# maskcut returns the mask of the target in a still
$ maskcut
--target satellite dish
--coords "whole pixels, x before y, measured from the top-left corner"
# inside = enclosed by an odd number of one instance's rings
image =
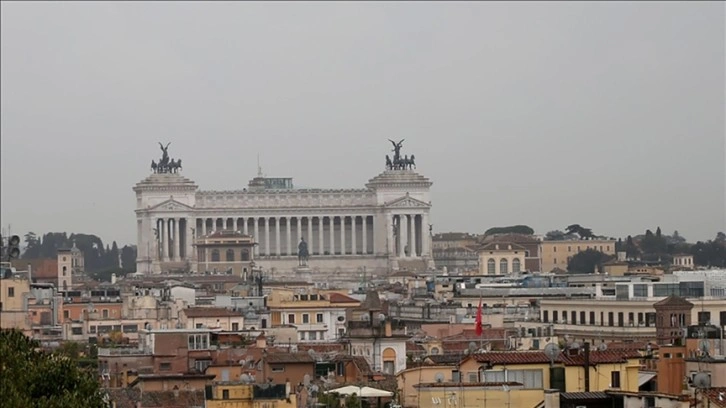
[[[570,344],[569,348],[575,350],[581,349],[580,348],[581,346],[579,342],[574,342]]]
[[[310,376],[309,374],[305,374],[303,380],[303,382],[305,386],[309,386],[310,384]]]
[[[309,349],[308,352],[309,356],[314,359],[315,359],[316,355],[315,356],[315,351],[313,349]]]
[[[709,375],[705,373],[697,373],[693,378],[693,384],[696,388],[701,389],[705,389],[710,387],[711,383],[711,379]]]
[[[560,353],[560,349],[558,345],[553,343],[550,343],[545,346],[544,351],[544,352],[551,361],[553,361],[558,357]]]
[[[369,321],[370,319],[370,318],[368,314],[363,314],[361,318],[363,322],[364,321]]]
[[[254,380],[250,375],[245,373],[240,376],[240,380],[244,383],[248,384],[254,382]]]
[[[606,351],[608,347],[606,343],[600,343],[599,347],[598,345],[598,350],[601,351]]]
[[[435,376],[435,381],[438,383],[442,383],[444,380],[444,374],[439,372]]]
[[[468,348],[471,351],[473,351],[477,349],[477,344],[473,341],[469,343]]]
[[[382,313],[381,312],[378,316],[378,319],[381,321],[385,321],[386,317],[386,315]]]

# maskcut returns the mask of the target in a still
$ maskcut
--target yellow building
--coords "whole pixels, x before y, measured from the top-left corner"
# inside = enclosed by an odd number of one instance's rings
[[[237,231],[220,230],[201,237],[196,240],[197,259],[197,269],[199,272],[210,271],[216,271],[221,272],[231,270],[231,274],[235,276],[240,276],[247,280],[252,272],[252,263],[254,259],[254,249],[256,244],[251,236],[243,234]]]
[[[472,355],[462,360],[458,366],[442,367],[421,367],[419,373],[416,368],[402,372],[398,383],[415,381],[417,373],[423,380],[413,386],[414,393],[406,383],[402,388],[405,407],[435,408],[443,405],[464,407],[503,406],[535,407],[544,404],[546,389],[557,389],[563,392],[599,392],[610,390],[637,392],[639,384],[638,372],[641,357],[638,352],[630,350],[590,351],[586,360],[584,351],[562,351],[552,364],[549,357],[543,352],[490,352]],[[433,373],[434,382],[429,380]]]
[[[527,250],[522,246],[512,243],[497,242],[484,245],[478,249],[479,259],[480,275],[499,275],[516,274],[525,270],[525,258],[529,255]]]
[[[542,241],[540,244],[541,272],[549,272],[556,268],[567,270],[567,266],[570,259],[575,255],[588,249],[593,249],[608,255],[615,255],[615,240],[562,240],[560,241]]]
[[[291,389],[290,384],[270,385],[264,389],[257,385],[252,384],[224,382],[215,384],[207,387],[205,391],[205,408],[212,408],[297,408],[297,396]]]
[[[28,308],[27,299],[30,292],[30,285],[27,279],[16,275],[5,279],[0,279],[0,328],[6,329],[13,328],[21,330],[26,334],[30,334],[30,318],[28,314]]]
[[[298,341],[305,342],[328,341],[337,339],[345,335],[346,309],[360,307],[360,301],[338,292],[301,289],[273,288],[268,298],[267,305],[270,311],[272,327],[283,325],[291,325],[297,327]]]

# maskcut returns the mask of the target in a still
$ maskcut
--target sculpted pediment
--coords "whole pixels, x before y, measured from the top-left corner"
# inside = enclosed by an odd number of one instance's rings
[[[183,203],[177,201],[173,199],[169,199],[165,201],[154,206],[149,208],[149,210],[162,211],[186,211],[193,210],[193,208]]]
[[[407,196],[402,197],[389,202],[386,205],[386,207],[391,208],[429,208],[430,204],[414,198],[407,195]]]

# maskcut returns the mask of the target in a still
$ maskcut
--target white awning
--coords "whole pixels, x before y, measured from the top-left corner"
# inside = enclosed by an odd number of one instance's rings
[[[656,373],[644,372],[639,372],[638,377],[638,381],[639,379],[638,385],[639,387],[656,377]]]
[[[356,394],[357,396],[365,398],[370,397],[390,397],[394,394],[388,391],[377,389],[370,387],[347,386],[331,390],[326,393],[335,393],[343,395],[349,395]]]

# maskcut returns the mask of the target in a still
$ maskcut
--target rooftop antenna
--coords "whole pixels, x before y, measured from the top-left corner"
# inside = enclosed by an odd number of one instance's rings
[[[260,163],[260,157],[258,152],[257,157],[257,161],[258,173],[258,177],[263,177],[262,169]]]

